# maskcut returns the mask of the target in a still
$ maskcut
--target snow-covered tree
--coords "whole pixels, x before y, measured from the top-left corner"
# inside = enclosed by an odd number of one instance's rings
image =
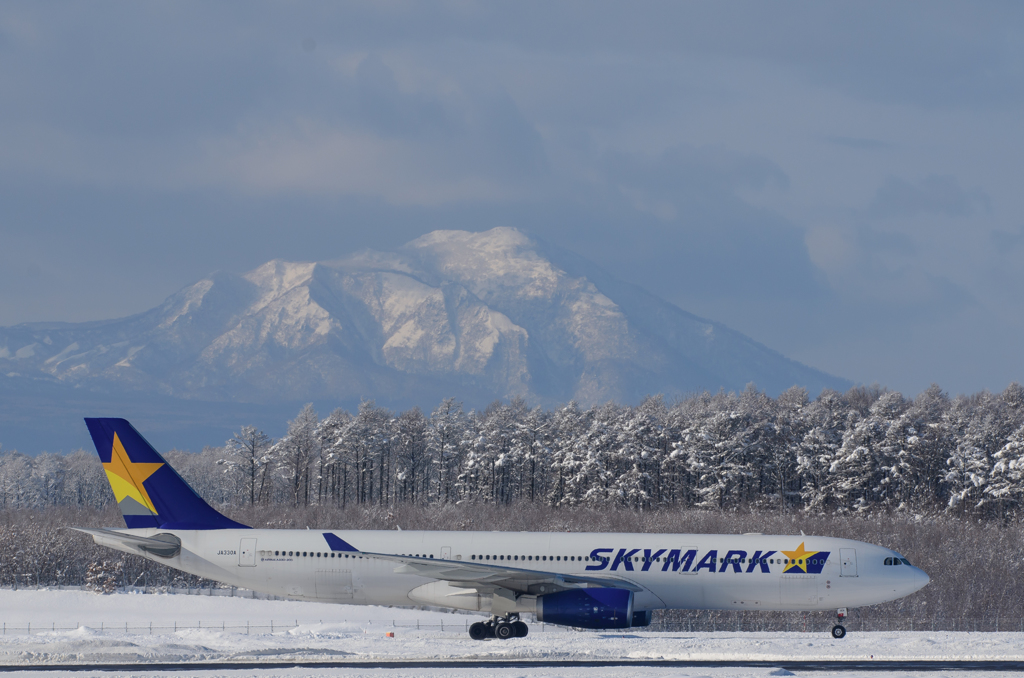
[[[289,422],[287,435],[275,444],[271,449],[270,455],[274,460],[277,469],[284,479],[288,488],[289,499],[294,506],[308,505],[310,501],[311,467],[313,461],[319,459],[320,450],[319,419],[311,403],[303,407],[295,419]]]
[[[243,495],[248,501],[249,506],[264,501],[268,488],[268,477],[272,464],[270,450],[274,441],[262,431],[253,426],[245,425],[225,444],[225,454],[224,465],[239,477],[243,490]]]
[[[435,409],[430,418],[427,429],[427,448],[434,464],[434,474],[436,481],[434,496],[436,500],[442,503],[449,503],[457,500],[456,489],[456,481],[461,470],[463,437],[465,433],[465,416],[461,404],[454,398],[447,398]]]

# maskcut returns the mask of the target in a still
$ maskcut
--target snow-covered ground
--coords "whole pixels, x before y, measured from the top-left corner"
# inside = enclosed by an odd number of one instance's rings
[[[751,660],[778,661],[801,659],[989,659],[1024,660],[1024,634],[1012,633],[893,632],[889,633],[852,633],[842,640],[833,640],[825,629],[812,633],[674,633],[578,631],[534,624],[527,639],[474,642],[465,634],[466,623],[477,617],[409,609],[257,600],[239,597],[138,594],[100,595],[84,591],[0,590],[0,618],[7,632],[0,636],[0,663],[6,667],[28,664],[52,663],[58,676],[60,663],[132,663],[137,666],[122,675],[149,675],[145,663],[189,661],[253,661],[252,671],[197,671],[188,675],[316,676],[337,674],[337,670],[295,669],[259,670],[260,661],[412,660],[417,659],[612,659]],[[637,668],[520,669],[487,669],[489,676],[556,676],[598,678],[625,678],[637,674]],[[753,676],[790,675],[771,669],[643,668],[643,676]],[[482,670],[453,667],[444,669],[345,670],[345,676],[478,676]],[[914,673],[904,675],[946,675]]]

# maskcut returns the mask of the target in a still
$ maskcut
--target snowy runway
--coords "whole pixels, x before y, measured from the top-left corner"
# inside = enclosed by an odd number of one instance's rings
[[[783,676],[770,663],[797,660],[852,660],[874,662],[898,660],[989,660],[1024,661],[1024,635],[1015,633],[894,632],[888,633],[852,633],[842,640],[833,640],[825,629],[812,633],[672,633],[576,631],[532,624],[530,637],[505,641],[472,642],[465,633],[465,624],[476,617],[406,609],[199,596],[125,594],[101,595],[81,591],[5,590],[0,591],[0,617],[9,631],[0,637],[0,665],[9,670],[28,665],[54,665],[53,675],[60,675],[60,664],[133,664],[129,669],[96,675],[182,675],[182,671],[147,671],[145,665],[185,662],[253,662],[251,670],[191,670],[187,675],[206,676],[411,676],[554,676],[600,678],[632,678],[636,676]],[[458,661],[489,660],[528,661],[616,660],[761,661],[769,664],[756,667],[552,667],[478,668],[458,667]],[[260,663],[368,661],[450,661],[442,668],[259,668]],[[902,673],[915,676],[982,675],[975,670]],[[808,675],[856,675],[860,672],[815,672]],[[30,623],[34,632],[24,633]]]

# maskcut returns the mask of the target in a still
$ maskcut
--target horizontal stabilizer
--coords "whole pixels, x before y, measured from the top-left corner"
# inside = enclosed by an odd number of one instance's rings
[[[143,537],[112,529],[92,528],[71,528],[77,531],[92,535],[96,544],[134,553],[138,551],[164,558],[170,558],[179,554],[181,546],[181,541],[176,535],[165,533],[155,535],[151,537]]]

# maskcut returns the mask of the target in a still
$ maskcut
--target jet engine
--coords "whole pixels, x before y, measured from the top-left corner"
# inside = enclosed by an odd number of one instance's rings
[[[625,589],[609,588],[588,588],[567,590],[537,597],[536,614],[538,621],[574,627],[596,629],[628,628],[633,624],[635,616],[633,610],[633,592]]]

